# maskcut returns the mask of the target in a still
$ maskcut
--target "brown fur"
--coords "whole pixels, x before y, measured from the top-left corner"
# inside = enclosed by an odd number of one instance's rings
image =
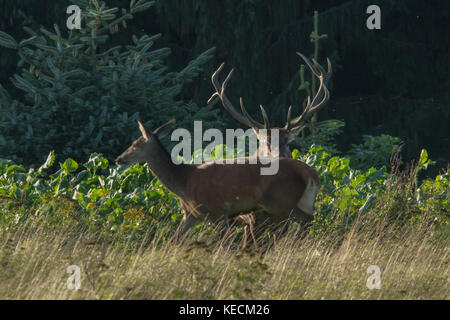
[[[302,223],[306,223],[312,220],[311,215],[297,208],[297,202],[301,198],[310,178],[319,186],[318,174],[311,167],[297,160],[286,158],[279,158],[279,172],[274,175],[261,175],[262,164],[249,164],[247,159],[245,164],[225,164],[214,162],[209,162],[198,165],[181,164],[177,165],[172,162],[169,154],[160,144],[159,139],[166,134],[166,128],[170,123],[162,126],[152,133],[147,131],[143,125],[139,123],[143,136],[138,139],[121,155],[115,160],[119,164],[128,164],[146,161],[152,171],[166,187],[178,196],[185,215],[179,230],[183,233],[205,218],[215,223],[223,221],[227,223],[240,214],[254,212],[265,212],[270,218],[272,223],[280,222],[290,218]]]

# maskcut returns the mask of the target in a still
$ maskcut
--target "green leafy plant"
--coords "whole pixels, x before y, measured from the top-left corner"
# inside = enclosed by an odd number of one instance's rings
[[[448,168],[445,173],[437,175],[433,181],[428,179],[423,181],[419,188],[416,189],[415,194],[415,199],[419,208],[422,212],[429,211],[433,212],[436,219],[444,220],[441,213],[445,213],[448,215],[450,212],[450,171]]]
[[[31,169],[26,171],[24,167],[5,160],[0,160],[0,194],[25,205],[33,205],[55,197],[62,197],[77,203],[80,209],[80,213],[87,216],[88,221],[99,223],[106,223],[113,230],[122,227],[129,229],[137,226],[142,218],[146,216],[156,225],[170,219],[178,223],[181,216],[176,198],[155,179],[146,167],[138,165],[122,168],[111,168],[107,159],[101,155],[95,153],[91,155],[88,161],[81,165],[74,160],[70,158],[59,164],[60,169],[51,174],[45,173],[54,166],[55,155],[52,151],[48,156],[46,162],[37,170]]]
[[[315,126],[315,130],[308,135],[300,139],[295,140],[297,145],[298,145],[300,150],[304,153],[308,152],[312,145],[319,145],[323,147],[328,153],[333,154],[338,154],[340,153],[334,140],[337,135],[341,134],[345,125],[343,121],[333,119],[317,122]]]
[[[353,144],[349,152],[351,163],[354,168],[362,169],[367,168],[368,165],[376,167],[389,166],[390,158],[392,154],[400,151],[401,139],[385,134],[379,136],[363,135],[363,143],[357,145]]]
[[[120,229],[133,230],[143,224],[151,225],[155,233],[159,230],[158,226],[164,225],[166,233],[168,226],[173,232],[183,216],[177,198],[163,186],[147,167],[138,164],[126,167],[110,166],[108,159],[97,153],[93,153],[85,163],[79,164],[70,157],[59,163],[59,168],[54,173],[49,172],[56,166],[55,152],[50,152],[44,164],[36,170],[32,168],[27,170],[24,166],[15,164],[10,160],[0,159],[0,197],[5,197],[20,205],[31,206],[46,202],[50,199],[66,199],[76,204],[78,208],[78,215],[89,224],[106,226],[112,231]],[[327,232],[337,227],[347,231],[355,219],[370,212],[377,200],[385,196],[386,190],[392,190],[394,184],[402,180],[398,177],[387,173],[386,168],[353,169],[349,158],[334,156],[320,146],[313,146],[303,157],[296,148],[291,155],[315,168],[319,174],[321,186],[316,202],[315,216],[312,232]],[[449,211],[449,174],[448,169],[446,174],[440,174],[433,180],[424,180],[419,187],[410,182],[402,184],[413,186],[400,188],[400,212],[405,220],[417,221],[425,217],[420,212],[432,212],[436,221],[444,224]],[[426,156],[427,152],[423,149],[418,168],[425,169],[432,161]],[[224,158],[225,145],[216,146],[212,155],[213,159]],[[14,215],[13,220],[24,220],[27,218]],[[388,201],[397,201],[394,194]]]
[[[313,145],[307,154],[302,156],[298,150],[294,150],[292,154],[293,158],[301,160],[313,167],[318,171],[322,187],[317,199],[314,224],[314,232],[329,230],[334,221],[341,221],[340,227],[348,228],[355,218],[368,212],[372,209],[376,199],[382,197],[389,186],[399,182],[400,178],[387,173],[385,165],[378,168],[372,167],[365,169],[356,169],[352,167],[350,158],[334,156],[320,146]],[[437,219],[441,222],[445,221],[445,213],[449,213],[449,203],[448,172],[447,175],[438,175],[433,182],[429,180],[424,180],[421,185],[411,189],[404,187],[402,191],[406,202],[404,203],[408,208],[403,208],[405,218],[413,220],[423,216],[407,215],[417,211],[426,211],[431,205],[436,214]],[[433,162],[427,157],[427,151],[423,148],[420,159],[415,171],[424,169]],[[415,176],[410,177],[414,183]]]

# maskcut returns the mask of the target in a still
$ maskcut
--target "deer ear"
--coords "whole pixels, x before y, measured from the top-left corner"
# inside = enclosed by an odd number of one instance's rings
[[[304,128],[304,126],[297,126],[299,127],[295,127],[290,130],[289,129],[288,138],[288,143],[289,143],[295,140],[299,134]]]
[[[164,137],[168,136],[172,129],[173,125],[174,124],[176,120],[174,119],[172,119],[155,130],[153,133],[155,135],[160,139],[164,138]]]
[[[142,134],[142,135],[147,142],[149,140],[149,136],[147,130],[143,124],[138,120],[137,123],[138,121],[139,128]]]

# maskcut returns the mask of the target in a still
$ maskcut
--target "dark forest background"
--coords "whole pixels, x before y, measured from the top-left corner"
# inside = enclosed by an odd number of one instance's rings
[[[237,105],[239,97],[244,97],[247,107],[256,118],[261,119],[258,109],[259,104],[264,105],[273,124],[283,126],[289,104],[299,113],[304,96],[298,89],[300,60],[294,52],[299,51],[311,57],[313,50],[310,35],[313,28],[313,11],[319,11],[319,31],[328,35],[320,44],[319,61],[324,65],[326,56],[331,58],[335,73],[330,85],[331,97],[330,104],[319,113],[319,120],[334,119],[343,120],[346,125],[342,134],[336,138],[340,150],[348,150],[352,144],[361,143],[363,134],[373,135],[388,134],[404,140],[403,155],[405,159],[416,159],[421,148],[427,148],[431,158],[437,161],[440,167],[446,167],[449,161],[450,69],[450,1],[397,0],[359,0],[349,1],[327,0],[316,1],[282,0],[275,1],[251,0],[183,0],[156,1],[150,10],[136,14],[127,27],[129,32],[137,35],[162,33],[162,37],[155,44],[155,48],[170,48],[171,52],[165,62],[170,70],[181,70],[190,61],[212,47],[216,47],[213,58],[204,65],[199,77],[184,86],[179,99],[192,101],[203,107],[213,91],[210,76],[222,61],[226,63],[226,72],[231,68],[236,68],[228,94]],[[55,23],[64,28],[68,16],[65,12],[71,1],[38,0],[1,0],[0,5],[0,29],[19,41],[28,37],[22,27],[26,26],[36,30],[41,26],[51,29]],[[0,47],[0,83],[12,97],[19,99],[23,93],[9,80],[19,69],[17,52]],[[366,8],[373,4],[380,6],[382,15],[381,30],[369,30],[366,26]],[[239,126],[225,111],[220,110],[221,128]],[[129,0],[107,0],[108,7],[128,7]],[[113,40],[117,43],[127,43],[130,34],[118,33]]]

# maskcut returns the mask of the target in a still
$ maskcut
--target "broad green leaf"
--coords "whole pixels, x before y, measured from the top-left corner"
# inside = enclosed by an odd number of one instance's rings
[[[52,166],[53,166],[55,159],[55,154],[53,150],[49,152],[49,154],[45,163],[40,167],[39,166],[38,172],[40,173],[44,170],[50,168]]]
[[[72,173],[76,171],[78,168],[78,163],[74,160],[70,158],[69,158],[65,160],[65,161],[61,166],[62,169],[68,173]]]

